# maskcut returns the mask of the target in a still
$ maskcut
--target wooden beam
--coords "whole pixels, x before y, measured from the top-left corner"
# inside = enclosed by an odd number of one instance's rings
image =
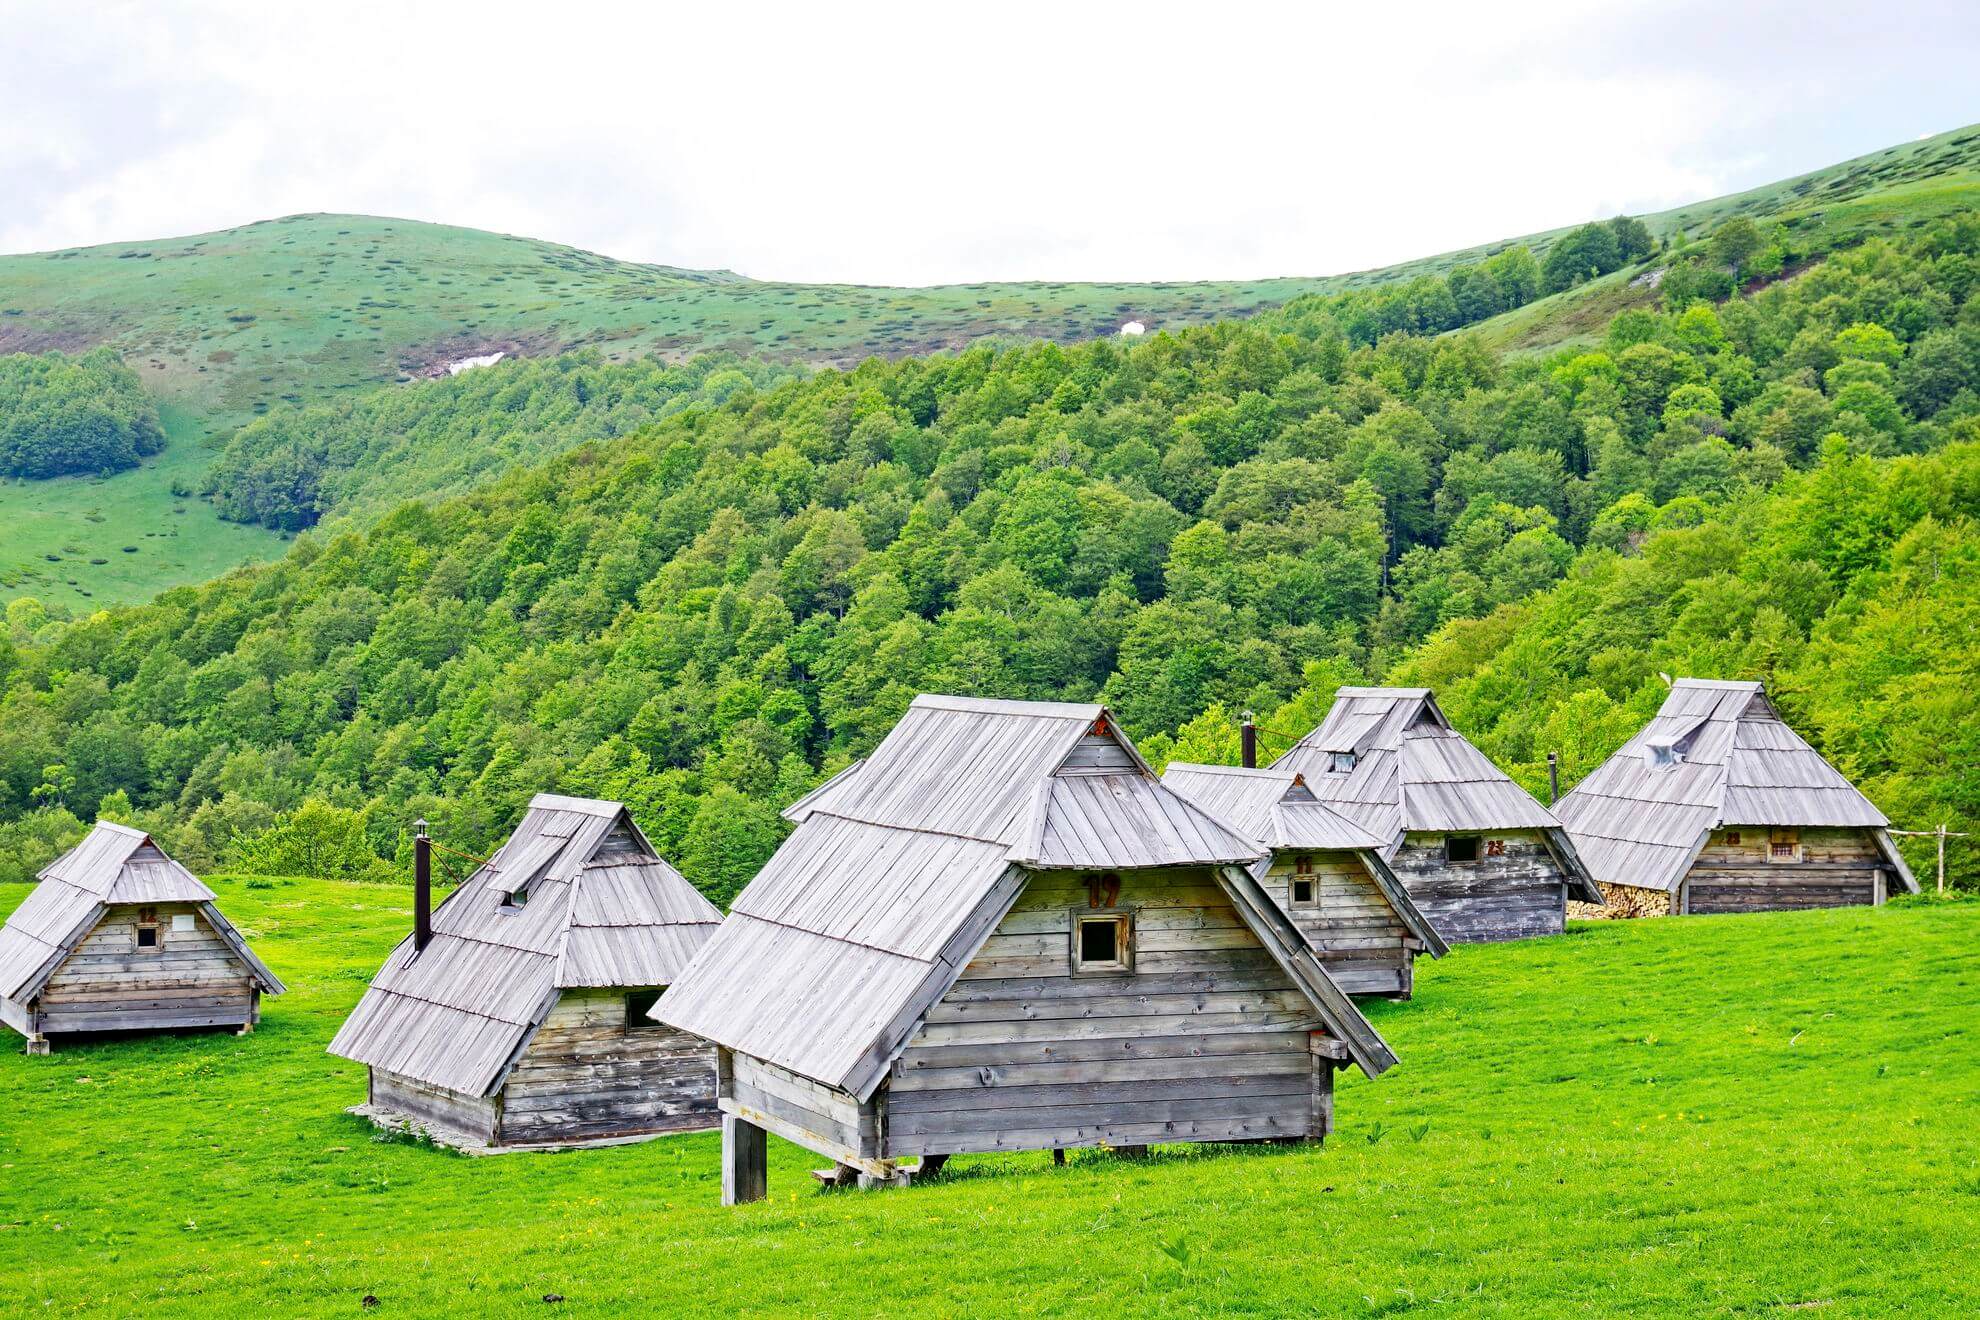
[[[1334,1044],[1326,1038],[1315,1035],[1312,1056],[1312,1089],[1311,1108],[1307,1139],[1317,1143],[1323,1142],[1334,1128],[1334,1072],[1339,1063],[1319,1046],[1323,1043]]]
[[[763,1200],[767,1194],[767,1135],[763,1129],[733,1114],[723,1116],[722,1205],[731,1206]]]

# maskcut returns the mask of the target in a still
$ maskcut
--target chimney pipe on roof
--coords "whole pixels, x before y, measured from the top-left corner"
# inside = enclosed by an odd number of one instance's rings
[[[415,955],[424,949],[431,940],[431,843],[426,820],[422,819],[415,822],[414,931],[413,939]]]
[[[1547,759],[1550,793],[1549,806],[1553,805],[1558,801],[1559,795],[1558,783],[1559,773],[1559,751],[1550,750],[1547,754]]]
[[[1241,733],[1241,764],[1246,768],[1257,768],[1257,731],[1252,712],[1247,711],[1242,714]]]

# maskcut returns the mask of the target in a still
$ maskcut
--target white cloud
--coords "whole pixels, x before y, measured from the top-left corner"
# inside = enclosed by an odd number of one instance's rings
[[[303,210],[376,212],[529,234],[642,260],[735,269],[766,278],[902,283],[999,278],[1191,278],[1320,273],[1369,266],[1623,210],[1651,210],[1783,175],[1980,116],[1968,69],[1980,45],[1971,5],[1881,6],[1873,24],[1842,8],[1828,25],[1813,6],[1735,10],[1677,5],[1391,6],[1381,15],[1325,6],[655,6],[185,3],[50,9],[0,0],[0,251],[160,237]]]

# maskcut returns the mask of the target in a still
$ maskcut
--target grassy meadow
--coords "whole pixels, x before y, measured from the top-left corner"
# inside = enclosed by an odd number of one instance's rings
[[[163,415],[170,441],[164,451],[135,469],[109,476],[0,481],[0,601],[26,594],[81,614],[99,605],[141,602],[168,586],[208,580],[242,564],[265,561],[282,553],[287,539],[265,528],[222,521],[206,501],[174,495],[173,486],[196,489],[213,458],[196,423],[181,410],[166,408]]]
[[[565,1314],[1096,1312],[1274,1314],[1971,1314],[1979,1309],[1980,1163],[1971,1122],[1980,1091],[1980,903],[1577,926],[1555,940],[1463,949],[1420,971],[1417,999],[1369,1008],[1403,1063],[1378,1083],[1349,1074],[1339,1096],[1340,1132],[1323,1148],[1165,1148],[1141,1163],[1085,1152],[1055,1170],[1046,1155],[957,1158],[944,1178],[903,1192],[821,1192],[804,1173],[817,1159],[773,1139],[770,1201],[734,1211],[718,1207],[718,1139],[711,1133],[583,1152],[474,1158],[378,1138],[342,1108],[363,1098],[363,1072],[322,1048],[410,917],[404,888],[222,877],[219,900],[289,986],[256,1033],[134,1039],[61,1050],[47,1059],[0,1054],[0,1308],[11,1314],[348,1315],[419,1316],[541,1314],[551,1293]],[[0,912],[26,895],[6,886]]]

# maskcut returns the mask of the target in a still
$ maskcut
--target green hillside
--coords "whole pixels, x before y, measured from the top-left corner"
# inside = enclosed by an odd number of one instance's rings
[[[1980,1097],[1980,906],[1970,903],[1581,925],[1554,939],[1462,949],[1421,969],[1414,1001],[1369,1007],[1402,1064],[1375,1083],[1348,1073],[1338,1096],[1339,1132],[1323,1148],[1166,1147],[1139,1163],[1097,1152],[957,1158],[939,1180],[900,1192],[822,1192],[805,1173],[818,1159],[773,1138],[768,1201],[722,1210],[714,1134],[563,1154],[470,1158],[380,1139],[342,1109],[364,1098],[364,1072],[323,1048],[411,917],[404,887],[219,879],[219,902],[289,986],[251,1037],[188,1035],[91,1045],[40,1058],[0,1052],[0,1307],[14,1314],[262,1315],[744,1314],[1183,1313],[1508,1316],[1680,1314],[1960,1315],[1980,1309],[1970,1245],[1980,1230],[1980,1173],[1966,1116]],[[0,913],[26,891],[0,886]]]
[[[212,457],[203,449],[253,417],[309,405],[339,404],[366,390],[444,373],[447,363],[496,351],[537,358],[586,347],[615,362],[657,353],[670,361],[717,349],[787,363],[837,363],[960,347],[988,336],[1075,341],[1108,334],[1131,317],[1160,330],[1248,314],[1306,295],[1408,287],[1524,243],[1544,255],[1565,228],[1335,277],[1143,284],[993,283],[911,289],[787,284],[628,262],[539,241],[396,219],[305,214],[209,234],[0,258],[0,353],[114,347],[180,423],[171,428],[176,450],[124,475],[0,486],[0,598],[32,593],[65,603],[130,600],[281,549],[276,537],[213,527],[212,505],[186,502]],[[1816,253],[1971,207],[1980,192],[1980,128],[1909,143],[1763,188],[1642,218],[1653,236],[1668,243],[1699,235],[1733,214],[1784,224],[1797,250]],[[1613,311],[1654,301],[1656,292],[1636,266],[1488,321],[1488,343],[1525,350],[1597,333]],[[171,541],[173,554],[122,558],[132,540]],[[100,535],[95,516],[117,518],[120,530]]]
[[[448,462],[510,440],[568,443],[585,430],[551,425],[590,406],[700,398],[623,436],[492,477],[463,495],[314,529],[277,563],[67,622],[15,601],[0,648],[0,875],[27,873],[107,803],[139,816],[198,866],[265,866],[333,839],[357,875],[397,857],[417,815],[462,849],[492,846],[533,792],[632,799],[657,845],[715,900],[727,900],[783,836],[776,808],[873,745],[919,691],[1109,702],[1136,737],[1187,742],[1249,708],[1295,736],[1316,722],[1333,685],[1425,670],[1508,764],[1529,776],[1551,748],[1568,752],[1570,775],[1613,748],[1655,707],[1664,671],[1779,679],[1787,710],[1908,825],[1980,820],[1980,786],[1958,754],[1980,722],[1973,671],[1980,481],[1980,215],[1861,245],[1747,298],[1616,316],[1598,350],[1495,358],[1470,338],[1395,335],[1355,348],[1327,299],[1140,342],[982,349],[754,383],[738,369],[678,377],[650,364],[523,363],[428,387],[415,417],[359,418],[332,439],[424,481],[470,480]],[[309,483],[348,477],[309,437],[278,436],[240,472],[260,516],[298,526],[317,508]]]

